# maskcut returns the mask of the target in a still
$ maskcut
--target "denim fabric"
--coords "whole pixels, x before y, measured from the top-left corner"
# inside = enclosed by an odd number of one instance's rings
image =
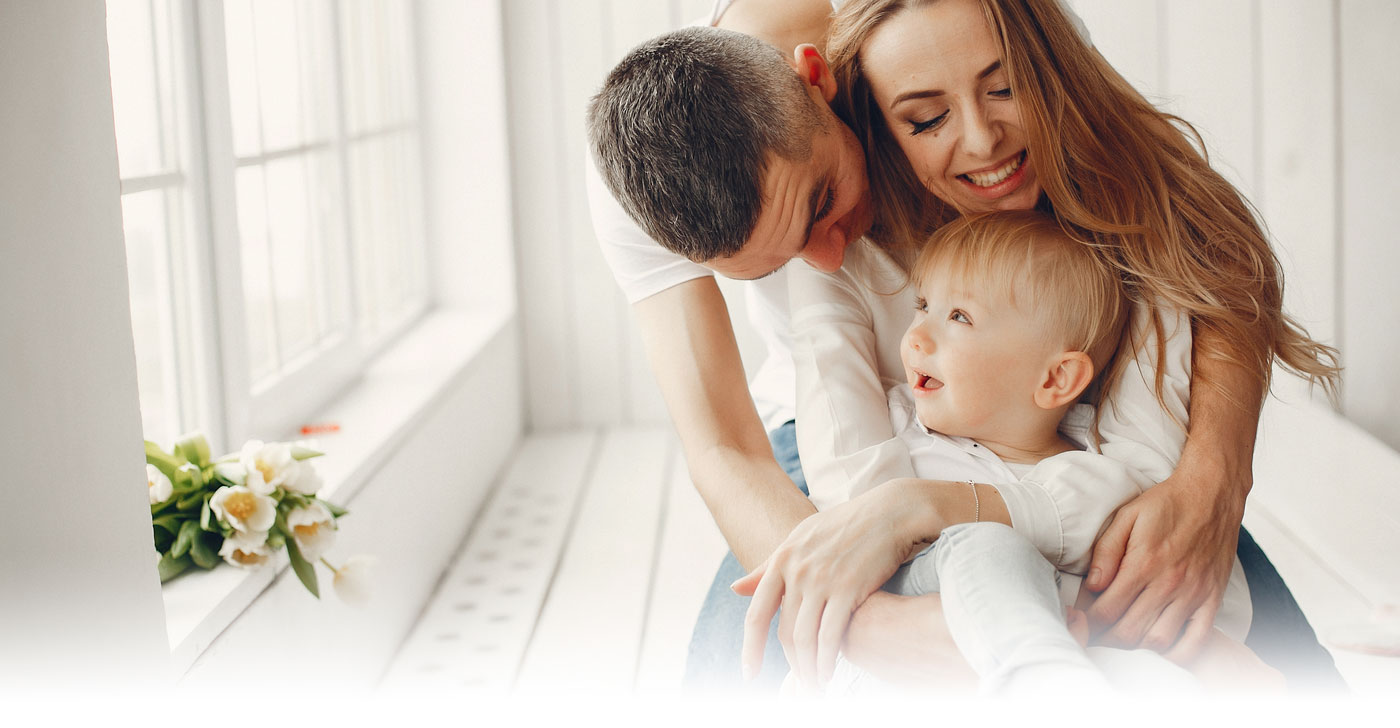
[[[1346,690],[1330,655],[1318,642],[1312,629],[1278,572],[1247,531],[1241,528],[1237,552],[1249,583],[1254,617],[1246,643],[1267,663],[1284,673],[1292,690]],[[743,638],[743,625],[749,599],[734,594],[728,586],[746,573],[731,552],[723,560],[709,590],[693,630],[683,684],[686,688],[754,693],[776,693],[788,668],[776,635],[776,617],[770,628],[762,671],[752,682],[743,681],[740,656]],[[779,464],[806,495],[807,489],[796,446],[795,423],[790,421],[770,433],[770,441]]]
[[[1311,626],[1276,569],[1248,532],[1241,528],[1237,550],[1249,587],[1253,609],[1253,619],[1245,643],[1265,662],[1284,674],[1291,692],[1346,692],[1347,688],[1329,652],[1320,645]]]
[[[709,590],[692,634],[683,684],[687,689],[750,693],[776,693],[789,668],[777,637],[777,619],[771,623],[761,672],[751,682],[742,679],[741,655],[744,624],[749,598],[736,595],[728,586],[747,573],[731,551],[723,560]],[[794,422],[790,421],[768,434],[778,463],[806,496],[807,490],[798,455]]]

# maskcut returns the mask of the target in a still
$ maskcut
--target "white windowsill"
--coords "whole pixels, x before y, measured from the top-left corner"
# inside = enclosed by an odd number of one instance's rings
[[[345,507],[380,465],[415,429],[423,413],[470,367],[484,347],[513,320],[514,311],[432,311],[368,368],[363,376],[343,395],[308,422],[337,424],[339,432],[313,437],[314,446],[327,454],[314,462],[326,485],[319,494]],[[289,564],[285,553],[280,551],[274,565],[248,571],[222,565],[210,571],[194,569],[162,587],[173,673],[177,678],[187,672],[202,652],[259,596]],[[280,439],[299,439],[298,434]]]

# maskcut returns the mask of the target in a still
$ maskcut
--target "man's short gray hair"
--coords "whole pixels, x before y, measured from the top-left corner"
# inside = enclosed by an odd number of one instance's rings
[[[734,255],[741,249],[757,222],[763,203],[763,181],[771,153],[796,163],[810,158],[812,133],[820,123],[819,113],[794,70],[775,47],[742,33],[706,27],[692,27],[662,35],[635,48],[612,70],[587,110],[588,131],[594,159],[603,179],[626,212],[659,244],[697,263]]]

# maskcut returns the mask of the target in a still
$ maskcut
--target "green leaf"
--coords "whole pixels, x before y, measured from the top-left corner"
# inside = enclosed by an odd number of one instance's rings
[[[158,565],[158,570],[160,577],[162,584],[189,569],[194,563],[189,556],[174,557],[166,553],[161,559]]]
[[[177,508],[181,511],[193,511],[201,502],[206,494],[201,491],[193,491],[180,498],[177,504]]]
[[[147,440],[145,444],[146,461],[155,467],[173,481],[175,472],[185,461],[178,456],[167,453],[157,444]]]
[[[174,512],[157,517],[152,520],[154,526],[165,530],[173,534],[179,533],[179,520],[184,517],[182,513]]]
[[[287,535],[280,531],[274,529],[268,533],[267,542],[270,548],[274,550],[281,548],[287,541]]]
[[[304,507],[310,502],[311,498],[302,494],[290,491],[279,489],[281,496],[279,500],[279,505],[284,512],[300,507]]]
[[[302,555],[296,544],[294,539],[288,539],[286,545],[292,568],[301,582],[313,596],[319,599],[319,593],[317,575],[313,565],[308,562]]]
[[[199,524],[193,520],[186,520],[182,524],[179,530],[178,535],[172,548],[170,554],[175,557],[179,557],[184,555],[189,552],[194,539],[200,532]]]
[[[176,453],[184,457],[186,461],[193,463],[197,467],[202,467],[209,462],[210,458],[209,444],[203,434],[195,432],[186,435],[177,441],[175,448]]]
[[[315,499],[320,502],[327,508],[334,518],[338,519],[348,514],[348,510],[332,502],[319,499]]]
[[[323,452],[317,451],[300,444],[291,444],[289,448],[291,455],[295,460],[300,461],[322,456],[325,454]]]
[[[178,498],[196,490],[198,490],[198,486],[192,481],[190,470],[184,469],[188,466],[182,466],[181,469],[177,469],[175,476],[172,480],[172,497]]]
[[[170,531],[163,529],[153,529],[154,540],[154,544],[156,551],[162,554],[166,554],[170,549],[175,539],[175,535]]]
[[[194,488],[202,489],[207,482],[202,469],[192,463],[188,463],[181,468],[181,472],[186,473],[191,484]]]
[[[221,561],[218,551],[223,543],[223,536],[217,533],[201,532],[193,539],[189,554],[197,565],[206,569],[211,569]]]

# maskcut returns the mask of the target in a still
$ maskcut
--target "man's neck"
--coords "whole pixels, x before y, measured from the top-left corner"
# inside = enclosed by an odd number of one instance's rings
[[[735,0],[722,16],[717,27],[744,33],[764,41],[778,48],[786,57],[790,57],[797,45],[812,42],[822,54],[831,12],[830,0]]]

